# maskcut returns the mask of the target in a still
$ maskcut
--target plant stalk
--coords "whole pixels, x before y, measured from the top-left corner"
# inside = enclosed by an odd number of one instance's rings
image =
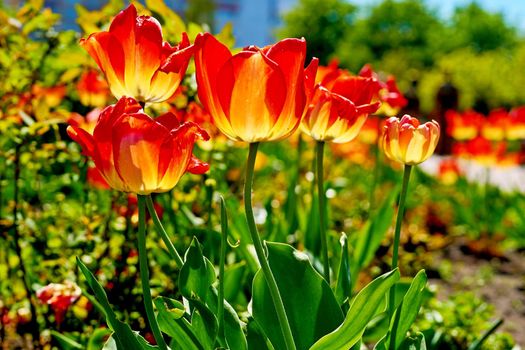
[[[142,195],[138,195],[139,222],[138,239],[139,267],[145,308],[149,324],[159,349],[164,350],[168,349],[160,330],[153,308],[153,304],[149,282],[149,268],[147,259],[146,242],[146,238],[145,234],[146,230],[145,213],[146,213],[145,202],[146,197]]]
[[[393,251],[392,262],[391,270],[393,270],[398,267],[398,252],[399,248],[401,227],[403,219],[407,192],[409,180],[412,168],[412,166],[406,164],[404,168],[404,172],[403,176],[402,185],[398,206],[398,211],[396,220]],[[394,285],[389,292],[389,302],[388,306],[389,310],[389,314],[390,318],[394,313],[395,295],[394,291],[395,291]]]
[[[219,337],[225,337],[224,328],[224,287],[225,265],[228,234],[228,220],[226,210],[225,202],[223,197],[221,195],[220,200],[221,222],[221,245],[219,269],[219,277],[218,300],[218,310],[217,315],[219,326]]]
[[[248,160],[247,161],[244,194],[245,213],[250,233],[259,262],[271,295],[285,342],[287,350],[296,350],[290,325],[286,314],[284,305],[274,276],[271,270],[264,251],[263,245],[258,233],[253,212],[252,203],[252,187],[253,183],[254,167],[259,143],[250,143]]]
[[[316,150],[316,174],[319,210],[320,231],[321,250],[323,265],[323,271],[326,282],[330,285],[330,267],[328,253],[328,245],[326,229],[326,203],[324,184],[323,155],[324,157],[324,141],[317,141]]]

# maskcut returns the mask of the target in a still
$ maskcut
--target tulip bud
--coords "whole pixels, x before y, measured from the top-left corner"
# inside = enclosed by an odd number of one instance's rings
[[[381,142],[382,148],[389,159],[408,165],[415,165],[421,163],[430,157],[433,153],[437,145],[440,134],[440,129],[439,124],[435,121],[420,124],[419,120],[408,115],[404,115],[401,120],[395,117],[388,118],[384,127]]]

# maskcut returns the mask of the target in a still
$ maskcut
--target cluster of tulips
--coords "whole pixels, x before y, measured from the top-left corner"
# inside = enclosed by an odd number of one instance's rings
[[[520,142],[525,139],[525,107],[517,107],[508,112],[504,109],[497,109],[493,110],[486,116],[472,110],[468,110],[462,113],[452,110],[448,111],[446,115],[447,123],[447,134],[455,140],[452,151],[454,155],[463,158],[471,159],[483,165],[519,165],[522,161],[522,155]]]
[[[203,175],[210,167],[192,154],[196,140],[209,140],[209,134],[196,123],[182,120],[170,112],[155,117],[145,114],[144,106],[165,101],[174,95],[186,73],[189,62],[194,57],[199,102],[211,116],[213,125],[229,139],[249,144],[244,193],[245,212],[251,238],[282,334],[276,335],[287,349],[296,349],[299,340],[293,338],[295,330],[286,309],[268,257],[268,248],[259,237],[252,209],[252,185],[258,146],[261,142],[284,140],[299,129],[317,142],[317,177],[319,208],[324,208],[323,163],[323,147],[326,142],[347,143],[356,138],[370,113],[374,113],[400,96],[388,93],[393,83],[382,84],[367,68],[357,77],[345,70],[332,67],[319,67],[315,57],[305,69],[306,43],[304,39],[287,39],[263,48],[249,46],[234,54],[210,33],[200,33],[192,44],[184,33],[180,43],[175,46],[163,41],[161,27],[157,20],[148,16],[138,16],[135,6],[131,5],[115,17],[107,32],[94,33],[80,43],[96,62],[104,74],[111,92],[118,100],[116,104],[105,107],[91,123],[72,120],[67,130],[69,135],[82,146],[83,153],[92,159],[101,176],[114,190],[138,194],[139,222],[138,244],[140,271],[147,318],[158,347],[168,349],[154,310],[149,284],[148,267],[145,243],[145,212],[147,208],[171,256],[181,269],[184,262],[165,232],[153,206],[151,193],[167,192],[173,189],[185,172]],[[396,272],[401,221],[411,167],[424,161],[433,154],[440,134],[439,125],[434,121],[421,124],[416,118],[406,115],[401,118],[391,117],[384,123],[380,143],[388,159],[406,164],[395,233],[392,269]],[[324,210],[319,211],[324,283],[330,284],[331,271],[326,233],[326,219]],[[391,290],[388,306],[390,316],[402,312]],[[88,76],[90,82],[104,90],[103,84],[94,76]],[[342,343],[341,348],[351,347],[349,340]],[[394,340],[390,348],[396,347],[402,339]],[[89,277],[84,266],[79,262],[82,271]],[[330,338],[327,343],[341,341]],[[116,344],[123,346],[122,339]]]

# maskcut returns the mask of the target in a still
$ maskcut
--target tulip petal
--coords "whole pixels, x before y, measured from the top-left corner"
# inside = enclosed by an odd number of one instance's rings
[[[187,171],[193,174],[202,174],[206,173],[209,169],[209,167],[210,167],[208,163],[202,161],[194,156],[192,156],[189,163],[188,164]]]
[[[133,80],[137,85],[137,94],[135,97],[141,100],[146,100],[151,94],[151,85],[154,76],[160,64],[162,49],[162,36],[161,27],[158,21],[152,17],[144,16],[140,16],[136,18],[135,35],[135,63]],[[173,88],[167,85],[166,88]],[[148,82],[146,85],[144,82]]]
[[[126,94],[125,79],[125,69],[126,59],[124,51],[121,44],[115,36],[107,32],[101,32],[90,35],[87,39],[81,39],[80,44],[90,55],[96,62],[105,75],[111,90],[112,94],[119,98]]]
[[[82,148],[84,154],[88,156],[92,156],[95,149],[95,145],[94,141],[93,136],[86,131],[79,127],[71,125],[67,126],[67,132],[70,137],[76,142],[80,144]]]
[[[227,47],[221,43],[209,33],[206,33],[198,35],[195,41],[195,54],[196,76],[198,87],[198,95],[200,100],[203,105],[212,115],[215,119],[224,114],[217,97],[215,89],[217,85],[217,78],[219,71],[224,64],[231,58],[231,54]]]
[[[222,108],[226,113],[232,127],[242,140],[249,142],[260,141],[260,135],[267,135],[281,113],[286,97],[286,82],[281,70],[275,64],[264,57],[260,52],[248,51],[243,51],[230,59],[219,72],[217,82],[218,95]]]
[[[306,41],[302,39],[287,38],[270,47],[266,55],[270,59],[276,63],[284,74],[287,88],[287,100],[283,112],[287,115],[294,113],[297,118],[301,118],[303,114],[306,102],[306,98],[304,82],[304,66],[306,54]]]

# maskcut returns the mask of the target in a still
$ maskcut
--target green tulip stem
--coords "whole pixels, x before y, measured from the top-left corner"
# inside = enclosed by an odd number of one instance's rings
[[[148,322],[158,346],[162,350],[166,350],[168,349],[159,327],[153,308],[153,304],[149,282],[149,268],[147,259],[146,242],[146,228],[145,215],[146,211],[145,202],[146,198],[142,195],[138,195],[139,222],[138,239],[139,267],[145,308]]]
[[[175,261],[178,268],[181,268],[183,264],[183,260],[176,249],[171,241],[160,220],[154,207],[153,201],[151,195],[144,196],[145,197],[148,210],[152,218],[157,231],[167,248],[171,256]]]
[[[270,292],[284,338],[287,350],[296,350],[290,325],[286,314],[284,305],[274,276],[270,268],[256,225],[252,207],[252,191],[254,168],[259,143],[250,143],[248,160],[247,161],[244,194],[245,213],[250,233],[259,262]]]
[[[317,141],[316,152],[316,176],[317,184],[320,230],[321,252],[322,256],[324,277],[327,283],[330,284],[330,267],[328,253],[328,246],[326,228],[326,203],[324,184],[323,155],[324,157],[324,141]]]
[[[393,252],[391,269],[393,270],[398,267],[398,254],[400,239],[401,226],[403,219],[407,192],[409,180],[412,168],[412,166],[406,164],[404,167],[404,171],[402,183],[402,187],[399,200],[398,207],[395,229]],[[395,298],[394,287],[391,287],[389,294],[389,316],[391,317],[394,312],[395,302]]]
[[[405,165],[404,170],[402,186],[398,206],[398,211],[396,221],[395,231],[393,252],[392,261],[392,270],[398,267],[398,252],[399,248],[401,227],[403,219],[407,192],[409,180],[412,168],[412,165]]]
[[[226,210],[225,202],[223,197],[221,195],[220,199],[221,231],[221,240],[219,272],[218,304],[218,310],[217,315],[219,326],[219,337],[225,337],[224,326],[224,287],[225,265],[228,235],[228,220]]]

